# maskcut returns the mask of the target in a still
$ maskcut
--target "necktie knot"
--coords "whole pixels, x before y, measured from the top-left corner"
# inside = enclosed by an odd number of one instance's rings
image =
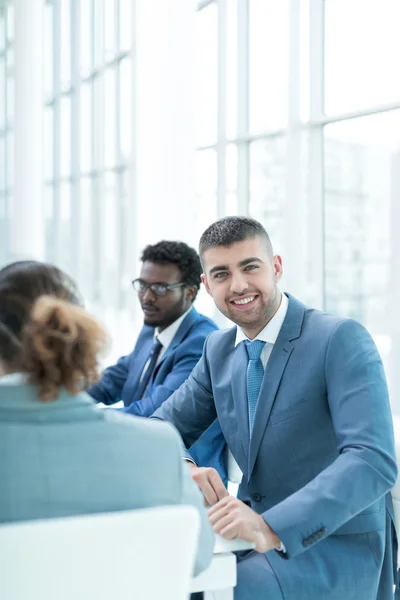
[[[252,342],[251,342],[247,340],[245,341],[247,352],[248,352],[248,356],[250,360],[256,360],[260,359],[261,354],[266,342],[261,340],[256,340]]]
[[[151,357],[155,355],[156,355],[157,357],[160,352],[162,347],[162,343],[157,339],[159,338],[155,338],[153,345],[151,349],[150,356]]]

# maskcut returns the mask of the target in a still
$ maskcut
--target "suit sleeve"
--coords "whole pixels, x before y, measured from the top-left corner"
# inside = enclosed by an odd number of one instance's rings
[[[97,402],[101,402],[106,405],[114,404],[122,399],[122,390],[128,376],[129,369],[130,355],[120,358],[116,364],[105,369],[99,382],[96,384],[89,387],[88,392]]]
[[[185,382],[192,372],[202,355],[205,339],[205,334],[196,334],[198,335],[188,337],[177,349],[175,361],[172,369],[165,379],[162,385],[157,385],[152,388],[150,393],[144,398],[134,402],[124,409],[124,411],[137,416],[149,417]]]
[[[165,420],[173,424],[181,435],[186,448],[190,448],[217,417],[212,390],[207,355],[208,338],[204,346],[203,355],[188,378],[182,386],[166,400],[158,410],[153,414],[153,418]]]
[[[327,350],[325,362],[325,374],[328,400],[334,429],[337,437],[339,454],[336,460],[305,486],[263,514],[264,518],[283,542],[287,553],[284,558],[296,556],[320,540],[325,538],[387,493],[393,486],[397,478],[392,420],[385,377],[380,357],[370,335],[358,322],[347,320],[340,323],[332,335]]]

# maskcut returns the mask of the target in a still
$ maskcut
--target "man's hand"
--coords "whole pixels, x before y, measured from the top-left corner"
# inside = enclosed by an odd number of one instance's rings
[[[263,553],[276,548],[280,545],[280,540],[268,525],[263,518],[240,500],[232,496],[228,496],[219,501],[216,505],[210,508],[208,512],[209,520],[215,532],[226,539],[230,540],[238,538],[255,543],[255,547],[256,551]]]
[[[192,479],[197,483],[204,496],[206,505],[213,505],[224,498],[228,496],[228,492],[222,481],[218,472],[214,468],[198,467],[188,461],[191,472]]]

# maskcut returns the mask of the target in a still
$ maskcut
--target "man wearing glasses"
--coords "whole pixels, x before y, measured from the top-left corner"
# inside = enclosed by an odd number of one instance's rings
[[[116,364],[105,370],[99,383],[90,387],[89,392],[96,401],[111,405],[122,400],[125,406],[124,411],[141,417],[150,417],[172,393],[184,383],[201,357],[205,340],[217,327],[213,321],[197,312],[192,305],[200,288],[202,268],[197,252],[182,242],[162,241],[154,245],[146,247],[141,257],[142,265],[140,277],[131,282],[137,293],[144,315],[144,325],[131,355],[121,357]],[[216,468],[225,484],[227,478],[224,462],[225,442],[218,421],[215,421],[191,448],[191,454],[198,465]]]

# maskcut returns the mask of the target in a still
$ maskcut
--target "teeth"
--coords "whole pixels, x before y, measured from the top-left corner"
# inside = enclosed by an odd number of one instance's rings
[[[244,305],[249,303],[254,300],[255,297],[250,297],[245,299],[234,301],[232,301],[236,304]]]

